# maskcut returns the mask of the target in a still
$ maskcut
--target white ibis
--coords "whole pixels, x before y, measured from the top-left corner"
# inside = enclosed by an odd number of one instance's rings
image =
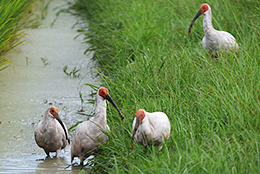
[[[148,145],[152,144],[152,143],[157,146],[164,142],[164,137],[167,141],[169,139],[171,127],[169,120],[166,114],[162,112],[157,112],[149,113],[142,109],[139,109],[135,114],[135,118],[133,122],[132,129],[133,131],[131,143],[131,149],[133,149],[133,144],[132,144],[134,139],[136,140],[138,144],[142,145],[145,147]],[[160,146],[159,150],[163,147],[161,146]]]
[[[106,109],[106,100],[107,100],[117,109],[122,121],[124,118],[120,111],[108,93],[107,89],[103,87],[101,87],[98,91],[96,96],[95,103],[95,115],[87,121],[85,121],[79,124],[76,128],[71,147],[71,162],[73,162],[74,157],[78,157],[80,160],[80,164],[83,165],[83,161],[88,157],[95,152],[97,152],[100,145],[101,144],[107,141],[108,141],[108,137],[103,133],[110,131],[108,124],[107,126]]]
[[[235,38],[229,33],[225,31],[219,31],[214,29],[212,23],[212,18],[211,9],[209,5],[205,3],[200,5],[200,9],[196,15],[193,19],[190,25],[188,32],[188,34],[190,34],[193,24],[198,17],[202,14],[204,15],[203,22],[204,37],[203,38],[202,43],[205,48],[212,57],[214,53],[218,54],[220,50],[238,50],[238,45],[236,42]]]
[[[44,149],[44,150],[48,157],[50,156],[49,152],[56,152],[56,157],[59,157],[60,151],[66,147],[68,141],[69,144],[70,142],[68,138],[68,133],[67,129],[65,125],[61,120],[59,115],[58,114],[59,111],[57,107],[53,106],[45,111],[44,114],[43,120],[39,122],[35,130],[35,140],[38,146]]]

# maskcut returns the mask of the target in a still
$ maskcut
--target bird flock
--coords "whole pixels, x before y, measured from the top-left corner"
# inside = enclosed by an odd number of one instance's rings
[[[71,163],[77,156],[80,160],[80,164],[83,165],[84,160],[94,153],[98,152],[100,145],[109,140],[108,136],[104,132],[111,131],[107,124],[106,109],[107,106],[106,101],[107,99],[117,110],[122,121],[124,118],[122,114],[113,100],[110,96],[107,89],[103,87],[100,87],[96,95],[94,107],[95,115],[87,121],[82,122],[76,127],[74,135],[72,139],[71,148]],[[171,125],[167,115],[162,112],[156,112],[150,113],[142,109],[136,111],[132,126],[132,131],[131,148],[133,151],[133,142],[134,140],[139,144],[145,147],[152,144],[159,147],[158,150],[161,150],[164,141],[169,139],[171,130]],[[70,140],[68,137],[68,131],[65,124],[62,122],[58,113],[59,111],[57,107],[53,106],[45,110],[43,120],[39,122],[35,130],[35,139],[36,143],[39,147],[43,148],[48,158],[50,156],[50,152],[56,152],[56,157],[59,157],[60,151],[70,144]],[[200,9],[191,22],[188,32],[189,35],[194,22],[200,15],[204,15],[203,24],[204,36],[202,40],[202,44],[211,56],[216,56],[221,50],[225,51],[232,50],[238,50],[238,45],[234,37],[229,32],[214,30],[212,23],[212,17],[210,5],[204,3],[200,5]]]

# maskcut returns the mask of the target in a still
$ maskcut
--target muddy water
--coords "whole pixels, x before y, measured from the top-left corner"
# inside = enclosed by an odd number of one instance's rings
[[[82,91],[84,100],[91,99],[89,95],[93,92],[90,87],[83,85],[87,82],[98,86],[98,81],[91,72],[93,64],[90,59],[93,54],[83,55],[87,45],[82,45],[83,36],[76,39],[77,33],[76,28],[72,28],[76,21],[75,17],[68,14],[61,14],[57,19],[52,27],[49,27],[55,18],[55,13],[60,9],[55,9],[66,3],[61,0],[53,0],[50,5],[46,18],[43,23],[39,28],[26,30],[27,36],[25,37],[26,41],[5,57],[16,64],[18,66],[12,66],[0,73],[0,169],[0,173],[78,173],[80,168],[74,167],[70,167],[70,146],[61,152],[59,159],[51,158],[44,159],[46,156],[43,150],[36,145],[34,138],[34,130],[36,125],[42,118],[41,116],[46,109],[53,105],[57,106],[60,110],[60,116],[64,123],[69,127],[79,121],[86,120],[86,117],[75,113],[82,108],[81,101],[79,97],[79,92]],[[80,70],[81,76],[78,78],[67,76],[63,71],[64,65],[68,65],[68,73],[75,67]],[[84,108],[87,114],[91,113],[93,105],[84,103]]]

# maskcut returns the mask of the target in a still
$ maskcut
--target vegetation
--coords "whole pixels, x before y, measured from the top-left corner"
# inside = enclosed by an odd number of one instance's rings
[[[203,35],[202,22],[202,16],[197,20],[190,35],[187,34],[189,25],[199,8],[201,2],[189,0],[160,0],[156,1],[148,0],[76,0],[70,8],[89,23],[86,33],[86,42],[92,46],[85,51],[95,51],[95,59],[99,64],[101,78],[104,86],[110,89],[111,96],[119,106],[126,119],[122,122],[116,111],[109,104],[108,117],[108,123],[111,129],[110,140],[106,145],[102,147],[102,152],[93,159],[96,164],[92,169],[96,172],[121,173],[260,173],[260,156],[259,152],[260,132],[260,109],[259,105],[260,73],[259,63],[260,53],[260,25],[259,21],[260,13],[260,1],[256,0],[245,1],[237,0],[229,0],[209,1],[212,10],[213,20],[213,25],[216,29],[227,31],[234,35],[241,47],[237,54],[220,55],[218,62],[208,56],[201,43]],[[130,149],[132,122],[136,111],[141,108],[149,112],[162,111],[168,115],[172,125],[171,136],[160,152],[153,146],[146,149],[134,142],[134,151]]]
[[[67,76],[78,77],[80,76],[80,71],[79,73],[80,69],[77,69],[75,66],[72,71],[68,72],[67,71],[68,67],[66,64],[63,68],[63,71]],[[82,101],[82,96],[81,99]]]
[[[6,68],[8,63],[10,63],[10,61],[6,59],[3,58],[4,55],[13,48],[21,43],[21,37],[23,34],[22,30],[27,27],[30,26],[33,20],[31,17],[33,14],[32,8],[35,1],[36,0],[26,0],[28,1],[20,0],[1,0],[0,3],[0,17],[1,15],[0,22],[0,71]]]

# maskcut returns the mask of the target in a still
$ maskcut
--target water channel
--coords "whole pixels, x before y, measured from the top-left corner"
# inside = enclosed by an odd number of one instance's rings
[[[72,15],[63,13],[58,17],[53,26],[50,25],[56,17],[56,13],[65,2],[61,0],[53,0],[50,4],[46,18],[42,21],[42,25],[35,29],[29,29],[25,31],[27,35],[24,43],[20,45],[5,57],[16,64],[0,72],[0,147],[0,173],[78,173],[80,168],[70,166],[70,146],[67,146],[61,153],[59,158],[47,158],[43,150],[36,145],[34,138],[34,130],[37,123],[42,119],[42,115],[47,108],[54,105],[59,108],[61,118],[68,128],[79,121],[86,120],[88,116],[83,116],[75,113],[82,108],[79,92],[82,91],[84,100],[91,99],[92,89],[84,84],[87,83],[98,85],[99,81],[95,77],[92,72],[93,68],[93,63],[91,59],[92,54],[84,55],[86,45],[82,44],[83,36],[75,38],[78,34],[74,25],[77,19]],[[67,76],[63,71],[63,67],[67,65],[69,73],[74,67],[80,70],[81,76],[78,78]],[[93,105],[84,103],[84,109],[88,115],[93,111]]]

